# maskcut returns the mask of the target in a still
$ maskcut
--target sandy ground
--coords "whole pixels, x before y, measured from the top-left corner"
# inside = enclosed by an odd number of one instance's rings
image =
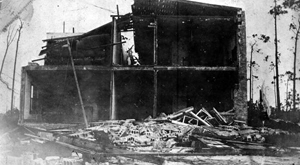
[[[159,161],[158,159],[157,163],[150,162],[144,159],[139,159],[128,157],[124,155],[120,156],[116,156],[96,157],[98,164],[106,164],[104,165],[113,164],[138,164],[151,165],[155,164],[172,165],[196,165],[200,164],[209,165],[296,165],[300,164],[300,154],[298,155],[281,157],[265,156],[258,156],[236,155],[212,156],[158,156]],[[12,156],[21,157],[20,153],[21,154],[27,152],[36,153],[38,158],[45,158],[48,156],[52,156],[67,157],[71,156],[72,149],[67,148],[54,143],[37,144],[32,142],[31,144],[24,145],[20,145],[1,147],[0,154],[0,165],[9,165],[4,161],[8,155]],[[93,158],[85,155],[84,162],[88,162],[91,163]],[[146,154],[145,158],[146,157],[150,158]]]

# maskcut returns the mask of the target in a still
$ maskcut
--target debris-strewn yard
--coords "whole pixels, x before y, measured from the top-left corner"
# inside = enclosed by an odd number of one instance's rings
[[[1,128],[1,162],[6,165],[15,164],[33,165],[54,164],[169,164],[269,164],[299,164],[298,151],[297,144],[300,138],[298,133],[284,130],[264,127],[253,127],[247,126],[244,122],[233,120],[229,121],[219,113],[216,109],[209,110],[203,109],[196,111],[193,107],[189,107],[169,115],[162,114],[157,118],[148,117],[143,121],[137,121],[133,119],[121,120],[114,120],[102,121],[90,123],[88,129],[81,124],[51,124],[41,123],[17,125],[10,121],[2,121]]]

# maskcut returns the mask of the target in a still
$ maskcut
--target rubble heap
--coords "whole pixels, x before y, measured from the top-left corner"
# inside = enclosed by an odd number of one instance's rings
[[[85,130],[80,130],[75,133],[69,134],[70,137],[78,138],[101,143],[108,140],[116,146],[130,150],[142,152],[194,152],[198,149],[209,148],[214,148],[233,149],[238,146],[239,149],[244,144],[256,146],[260,146],[259,149],[263,148],[265,139],[262,135],[264,129],[255,129],[246,125],[246,123],[239,121],[227,122],[225,118],[215,109],[209,110],[209,111],[203,108],[195,112],[194,107],[189,107],[169,115],[162,114],[158,117],[154,119],[150,117],[146,118],[143,122],[138,122],[133,119],[123,120],[113,120],[94,123],[92,127],[90,127]],[[104,136],[108,136],[106,140]]]

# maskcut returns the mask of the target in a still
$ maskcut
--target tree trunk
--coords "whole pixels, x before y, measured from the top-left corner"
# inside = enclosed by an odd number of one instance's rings
[[[298,20],[298,27],[297,31],[295,35],[296,35],[295,40],[294,56],[294,70],[293,85],[293,110],[296,111],[296,74],[297,70],[296,69],[297,53],[297,46],[299,45],[297,45],[299,37],[300,29],[300,17]]]
[[[15,77],[16,67],[18,52],[19,43],[21,35],[21,31],[23,27],[23,23],[21,20],[21,24],[18,30],[17,29],[18,33],[18,36],[16,46],[15,58],[14,63],[13,78],[12,83],[12,87],[11,102],[11,110],[13,110],[14,106],[13,108],[14,96],[14,87]]]
[[[6,47],[3,59],[2,58],[2,63],[0,71],[0,78],[1,78],[3,70],[4,64],[8,51],[9,48],[12,42],[13,42],[16,35],[16,32],[13,36],[14,29],[11,31],[9,28],[6,40]]]
[[[253,51],[254,47],[254,44],[252,45],[251,46],[250,61],[250,70],[249,85],[250,83],[249,87],[249,91],[250,93],[249,92],[250,102],[253,103],[253,97],[252,96],[253,90],[252,85],[253,87],[252,81],[253,77],[252,76],[252,63],[253,53],[254,49]]]
[[[277,30],[277,4],[276,0],[275,1],[275,9],[274,7],[275,11],[274,15],[275,23],[275,63],[276,77],[275,75],[276,81],[276,85],[277,101],[277,110],[280,111],[281,107],[280,109],[281,104],[280,99],[279,77],[278,62],[278,47]]]

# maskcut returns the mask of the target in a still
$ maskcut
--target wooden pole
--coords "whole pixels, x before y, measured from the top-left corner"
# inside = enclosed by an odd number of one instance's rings
[[[111,65],[114,66],[114,65],[119,63],[119,59],[117,55],[117,45],[115,44],[117,41],[117,21],[115,17],[112,17],[112,27],[111,31],[112,35],[112,44]],[[117,119],[116,104],[116,97],[115,80],[115,71],[113,70],[111,70],[111,114],[110,118],[113,119]]]
[[[110,118],[111,120],[115,120],[117,119],[116,104],[116,97],[115,82],[115,72],[113,71],[111,71],[111,85],[110,83],[111,87],[111,114]]]
[[[153,24],[154,28],[154,42],[153,40],[154,44],[153,47],[154,45],[154,65],[157,65],[158,64],[157,53],[157,46],[158,48],[157,39],[157,21],[155,18],[154,22],[154,26]]]
[[[153,106],[153,117],[156,117],[157,115],[157,96],[158,92],[157,85],[157,75],[158,71],[156,70],[154,70],[154,87],[153,85],[154,91]]]
[[[119,6],[117,4],[116,8],[117,6],[117,14],[118,20],[120,18],[119,11]]]
[[[158,79],[157,81],[158,71],[156,70],[154,70],[154,90],[153,111],[153,117],[156,117],[157,115],[157,102],[158,88],[157,90],[158,86],[157,83]],[[154,59],[153,57],[154,66],[157,66],[158,62],[157,57],[157,44],[158,46],[157,41],[157,22],[156,18],[155,18],[153,26],[154,30],[153,43],[154,50],[153,48],[153,53]]]
[[[67,39],[68,48],[71,61],[73,71],[75,80],[78,93],[78,95],[79,97],[82,110],[84,119],[84,122],[87,129],[88,127],[88,122],[87,120],[85,111],[82,98],[80,88],[78,81],[76,72],[73,58],[71,50],[71,48],[69,40]]]
[[[112,44],[113,42],[112,50],[113,48],[112,52],[113,50],[112,57],[112,65],[118,64],[119,60],[119,57],[117,55],[117,45],[114,43],[117,43],[117,24],[116,20],[117,21],[115,17],[113,17],[112,20]]]

